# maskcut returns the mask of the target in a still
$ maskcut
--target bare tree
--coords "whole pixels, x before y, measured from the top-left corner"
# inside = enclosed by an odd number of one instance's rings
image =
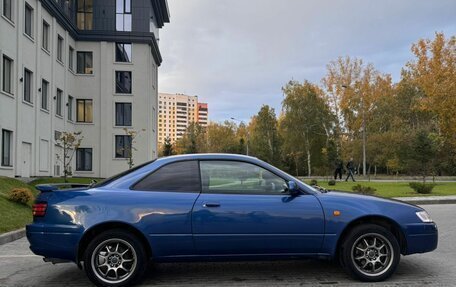
[[[136,140],[135,140],[139,135],[140,133],[146,131],[145,129],[137,130],[132,129],[124,128],[125,135],[128,136],[129,140],[129,144],[127,144],[117,150],[119,152],[124,154],[126,159],[127,159],[127,163],[130,170],[134,165],[133,154],[134,151],[137,151],[136,146],[135,148]]]
[[[58,146],[62,148],[63,155],[56,154],[56,159],[61,162],[62,162],[63,166],[64,180],[66,184],[67,181],[67,177],[72,175],[72,172],[70,168],[73,157],[77,149],[79,148],[84,137],[81,134],[81,132],[63,132],[60,136],[56,141]]]

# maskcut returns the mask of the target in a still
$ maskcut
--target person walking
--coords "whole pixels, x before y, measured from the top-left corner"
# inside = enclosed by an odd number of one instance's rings
[[[337,177],[339,177],[339,180],[343,180],[342,179],[343,163],[341,159],[337,158],[339,159],[336,159],[335,163],[334,180],[337,180]]]
[[[351,177],[353,181],[354,182],[355,182],[354,175],[353,177],[354,170],[355,166],[354,168],[353,158],[350,158],[350,159],[347,164],[346,167],[348,172],[347,177],[345,181],[348,181],[349,177]]]

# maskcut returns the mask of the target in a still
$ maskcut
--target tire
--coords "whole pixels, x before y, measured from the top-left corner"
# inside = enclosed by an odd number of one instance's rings
[[[381,226],[373,224],[364,224],[353,228],[348,234],[341,246],[340,255],[341,265],[349,275],[356,279],[367,282],[373,282],[382,281],[388,278],[395,272],[400,260],[400,248],[397,238],[388,230]]]
[[[148,266],[148,257],[144,247],[138,238],[129,233],[119,229],[112,229],[104,232],[95,237],[89,244],[84,254],[84,269],[89,279],[97,286],[107,286],[111,287],[130,286],[139,282],[142,278]]]

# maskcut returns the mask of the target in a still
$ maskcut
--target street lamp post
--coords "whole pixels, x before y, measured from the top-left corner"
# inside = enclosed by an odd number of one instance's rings
[[[365,97],[361,96],[361,106],[362,112],[361,110],[362,116],[362,131],[363,159],[363,176],[366,177],[366,126],[365,111],[365,107],[364,98]],[[346,89],[350,88],[350,87],[346,85],[342,85],[342,88]]]
[[[240,123],[245,125],[246,129],[247,136],[246,149],[246,154],[248,157],[249,153],[249,132],[247,127],[243,121],[233,117],[231,117],[231,120],[236,121]]]

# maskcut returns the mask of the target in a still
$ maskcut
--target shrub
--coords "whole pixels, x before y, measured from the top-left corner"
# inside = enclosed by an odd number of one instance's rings
[[[16,202],[22,204],[26,204],[33,199],[33,195],[30,189],[28,188],[14,188],[9,192],[8,199],[11,201]]]
[[[312,179],[310,182],[310,185],[314,186],[318,185],[318,183],[316,179]]]
[[[376,190],[376,189],[369,186],[363,186],[359,184],[352,187],[352,190],[357,193],[367,195],[374,195]]]
[[[328,183],[329,186],[335,186],[336,185],[336,181],[334,180],[329,180]]]
[[[435,184],[429,184],[417,182],[410,182],[409,185],[414,191],[420,194],[430,194],[435,186]]]

